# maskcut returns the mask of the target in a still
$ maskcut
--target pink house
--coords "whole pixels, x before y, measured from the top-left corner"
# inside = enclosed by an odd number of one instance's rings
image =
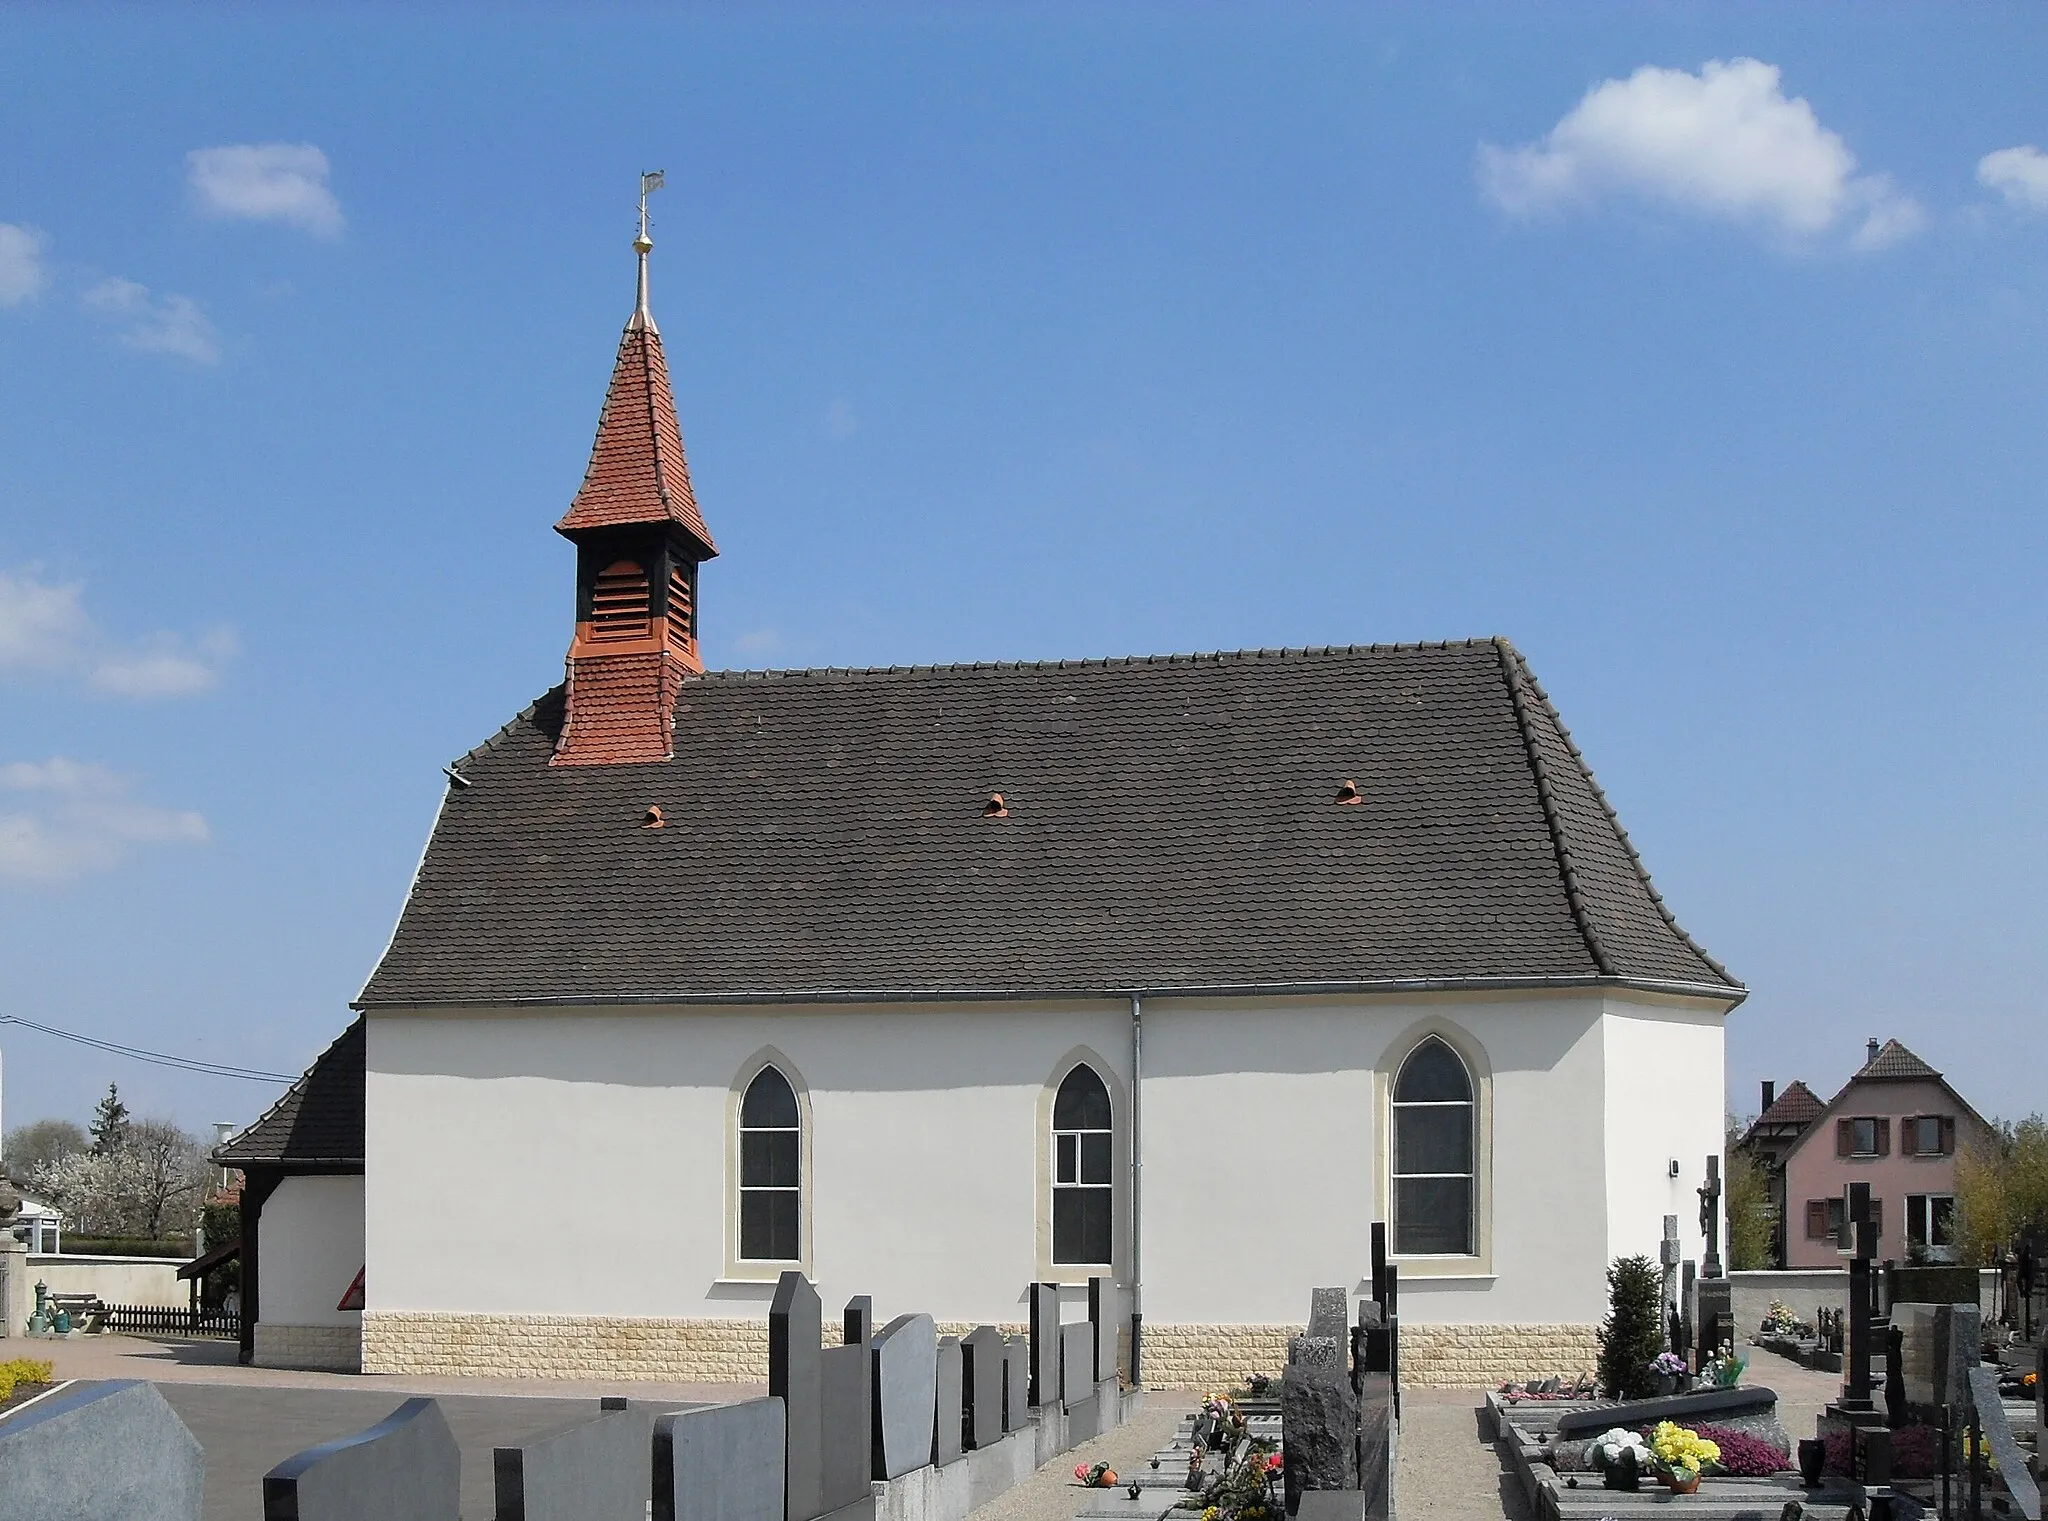
[[[1991,1140],[1991,1128],[1939,1073],[1896,1040],[1868,1042],[1868,1060],[1781,1155],[1785,1266],[1793,1269],[1840,1267],[1836,1234],[1843,1221],[1846,1187],[1855,1182],[1869,1183],[1879,1232],[1879,1260],[1944,1262],[1955,1260],[1955,1185],[1957,1148]]]

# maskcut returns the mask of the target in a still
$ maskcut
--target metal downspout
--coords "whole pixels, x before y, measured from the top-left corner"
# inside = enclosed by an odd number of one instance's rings
[[[1142,997],[1134,992],[1131,996],[1132,1032],[1131,1134],[1131,1193],[1130,1380],[1134,1388],[1142,1388],[1141,1355],[1142,1323],[1142,1186],[1143,1151],[1141,1122],[1142,1110]]]

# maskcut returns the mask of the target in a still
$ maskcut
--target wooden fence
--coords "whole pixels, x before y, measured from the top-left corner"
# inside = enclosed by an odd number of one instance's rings
[[[239,1338],[241,1325],[239,1312],[222,1309],[194,1311],[188,1307],[144,1306],[108,1304],[102,1323],[106,1330],[143,1335],[169,1335],[195,1337]]]

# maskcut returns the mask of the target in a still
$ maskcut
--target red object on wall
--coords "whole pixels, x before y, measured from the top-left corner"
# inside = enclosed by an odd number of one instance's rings
[[[364,1290],[366,1269],[366,1265],[358,1270],[350,1285],[336,1305],[337,1311],[361,1311],[365,1304]]]

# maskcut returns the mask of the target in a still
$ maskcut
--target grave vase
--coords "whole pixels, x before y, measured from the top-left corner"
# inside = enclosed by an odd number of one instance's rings
[[[1675,1472],[1666,1472],[1662,1476],[1667,1487],[1672,1494],[1691,1494],[1698,1490],[1700,1483],[1700,1474],[1696,1472],[1686,1475]]]

